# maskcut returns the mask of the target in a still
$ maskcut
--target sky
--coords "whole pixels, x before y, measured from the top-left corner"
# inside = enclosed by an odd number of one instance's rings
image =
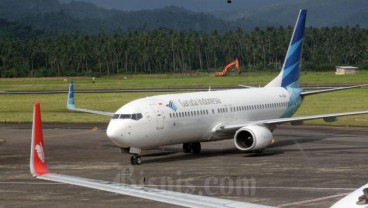
[[[228,11],[234,10],[245,9],[251,9],[268,4],[271,4],[279,2],[284,0],[230,0],[233,2],[231,4],[227,3],[227,0],[73,0],[76,1],[83,1],[91,3],[110,9],[117,9],[126,11],[146,9],[154,9],[172,5],[186,8],[187,9],[198,12]],[[62,0],[67,2],[72,0]]]

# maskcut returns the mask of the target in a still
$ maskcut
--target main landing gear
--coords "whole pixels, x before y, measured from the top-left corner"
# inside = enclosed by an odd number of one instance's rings
[[[186,153],[199,154],[201,151],[201,146],[200,142],[194,142],[192,143],[184,143],[183,146],[183,152]]]
[[[129,151],[130,154],[132,154],[130,161],[132,165],[140,165],[142,163],[142,159],[140,155],[139,154],[141,153],[141,149],[139,148],[135,148],[131,147]]]

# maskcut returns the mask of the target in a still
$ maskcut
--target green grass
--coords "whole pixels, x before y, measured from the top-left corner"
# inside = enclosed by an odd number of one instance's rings
[[[127,76],[126,80],[124,76],[106,77],[97,79],[95,84],[92,84],[90,78],[72,78],[75,80],[75,89],[112,89],[135,88],[163,88],[209,86],[236,86],[240,84],[257,86],[265,84],[274,78],[278,73],[263,73],[245,73],[241,76],[219,77],[214,77],[209,74],[189,75],[171,75],[167,74],[159,75],[141,75]],[[44,122],[64,122],[68,123],[87,122],[108,122],[110,118],[102,116],[72,112],[66,109],[67,94],[57,94],[47,95],[37,94],[35,95],[0,95],[0,123],[11,122],[31,122],[33,106],[34,102],[41,102]],[[368,89],[353,89],[344,91],[335,92],[309,96],[305,100],[295,116],[310,115],[364,110],[368,109]],[[160,94],[158,93],[81,93],[76,93],[76,102],[78,107],[92,109],[109,111],[113,112],[126,103],[135,99]],[[68,82],[60,78],[28,79],[0,79],[0,90],[68,90]],[[368,73],[363,71],[356,75],[340,76],[335,76],[332,72],[314,73],[303,73],[301,77],[302,85],[327,85],[342,84],[347,85],[367,83],[368,77]],[[368,115],[341,117],[338,122],[330,123],[326,123],[320,120],[305,122],[309,124],[350,125],[368,126]]]
[[[259,85],[263,86],[273,79],[278,73],[274,72],[242,72],[244,73],[240,76],[234,74],[228,77],[214,77],[213,74],[197,74],[185,75],[179,74],[175,75],[171,74],[147,75],[132,75],[108,77],[97,78],[95,84],[92,84],[92,79],[87,77],[69,78],[40,78],[0,79],[0,90],[68,90],[68,79],[75,80],[75,89],[116,89],[139,88],[166,88],[189,87],[210,87],[222,86],[233,87],[240,84],[244,85],[259,86]],[[301,86],[308,86],[346,85],[367,83],[368,77],[368,71],[359,71],[359,74],[354,75],[338,76],[334,75],[334,72],[303,72],[301,76]]]
[[[334,92],[326,93],[315,95],[307,96],[295,115],[296,116],[300,116],[322,114],[344,112],[357,111],[368,110],[368,89],[352,89],[348,90]],[[306,124],[340,125],[347,126],[351,125],[356,126],[368,126],[368,115],[361,115],[355,116],[340,117],[337,122],[327,123],[322,120],[307,121]]]
[[[36,95],[0,95],[1,102],[0,111],[0,123],[11,122],[31,122],[32,118],[33,104],[40,101],[41,105],[42,117],[44,122],[65,122],[69,123],[88,122],[108,122],[111,118],[104,116],[74,112],[66,109],[67,95],[65,94],[53,94],[49,95],[41,94]],[[124,104],[132,100],[143,97],[154,95],[158,93],[83,93],[81,94],[76,94],[76,102],[78,107],[114,112]]]
[[[0,122],[32,122],[33,103],[37,102],[41,102],[42,116],[44,122],[63,122],[67,123],[90,122],[100,122],[107,123],[110,118],[103,116],[73,112],[66,109],[67,94],[54,94],[52,95],[0,95],[1,102],[0,111]],[[295,116],[300,116],[321,114],[342,112],[366,110],[368,102],[368,89],[352,89],[350,90],[307,96],[302,105]],[[148,96],[156,95],[159,93],[83,93],[81,94],[76,94],[76,102],[78,107],[109,111],[113,112],[126,103],[132,100]],[[358,116],[352,116],[340,118],[338,122],[326,123],[321,120],[309,121],[305,123],[310,124],[339,125],[368,126],[368,115],[362,115]]]

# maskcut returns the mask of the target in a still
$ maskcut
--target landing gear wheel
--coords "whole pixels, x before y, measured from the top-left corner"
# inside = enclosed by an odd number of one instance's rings
[[[140,165],[142,162],[142,160],[140,156],[137,156],[136,160],[136,164]]]
[[[194,142],[192,143],[184,143],[183,146],[183,152],[186,153],[199,154],[201,151],[201,144],[198,142]]]
[[[199,154],[201,151],[201,144],[198,142],[194,142],[196,143],[192,143],[191,152],[194,154]]]
[[[184,143],[183,146],[183,152],[186,153],[191,153],[191,147],[190,143]]]
[[[259,154],[263,152],[265,150],[263,149],[257,149],[259,150],[255,150],[252,152]]]
[[[135,164],[140,165],[142,162],[141,156],[137,155],[132,155],[130,160],[132,165],[137,165]]]

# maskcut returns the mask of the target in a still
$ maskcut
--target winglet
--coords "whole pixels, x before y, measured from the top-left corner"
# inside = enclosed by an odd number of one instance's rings
[[[49,172],[46,164],[45,155],[45,149],[43,137],[42,123],[41,118],[40,105],[39,103],[35,103],[34,108],[33,122],[32,133],[31,152],[30,159],[30,171],[33,177],[36,177],[45,174]]]
[[[67,108],[70,109],[74,109],[75,107],[74,92],[74,85],[73,81],[70,81],[69,90],[68,97]]]

